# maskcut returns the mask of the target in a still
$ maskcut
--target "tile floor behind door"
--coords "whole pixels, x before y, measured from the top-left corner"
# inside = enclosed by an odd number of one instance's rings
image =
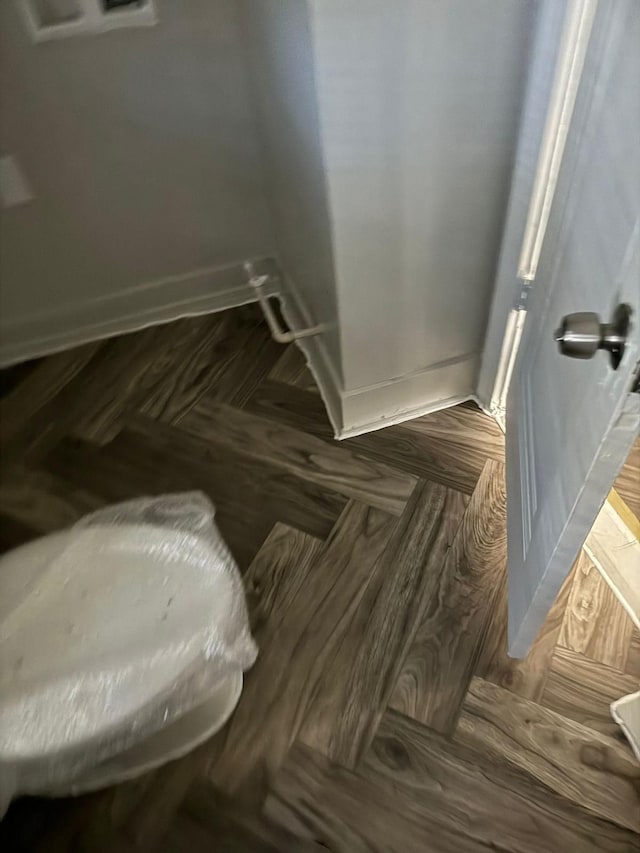
[[[248,674],[240,704],[226,728],[193,754],[135,782],[72,801],[18,800],[0,827],[1,850],[84,851],[397,851],[401,853],[498,850],[522,853],[638,850],[640,846],[640,768],[608,714],[608,702],[639,687],[640,637],[588,559],[581,554],[527,660],[516,662],[506,656],[505,510],[502,436],[492,421],[470,404],[340,443],[335,442],[316,388],[297,350],[274,345],[254,307],[189,319],[49,357],[3,375],[0,531],[4,549],[71,523],[97,506],[135,496],[202,488],[218,507],[218,522],[243,572],[260,659]]]

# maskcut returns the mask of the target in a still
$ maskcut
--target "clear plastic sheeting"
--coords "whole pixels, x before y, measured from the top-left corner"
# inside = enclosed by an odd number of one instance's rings
[[[138,499],[109,507],[87,516],[69,530],[31,542],[0,559],[0,809],[19,793],[44,793],[65,787],[89,769],[161,730],[204,701],[220,683],[252,665],[258,652],[249,630],[243,587],[239,571],[213,520],[214,508],[205,495],[197,492]]]

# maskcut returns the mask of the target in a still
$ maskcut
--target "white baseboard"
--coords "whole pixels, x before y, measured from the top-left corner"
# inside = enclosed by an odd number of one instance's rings
[[[70,348],[86,342],[130,332],[147,326],[161,324],[184,317],[215,312],[256,301],[254,290],[248,285],[242,261],[222,267],[211,267],[142,284],[135,287],[74,305],[64,305],[58,310],[29,316],[4,323],[0,326],[0,367]],[[269,257],[252,260],[259,274],[273,271],[275,264]]]
[[[321,335],[300,339],[296,342],[305,355],[310,369],[318,386],[337,439],[344,439],[392,425],[475,398],[474,383],[480,360],[480,353],[465,355],[383,383],[346,391]],[[284,316],[291,329],[297,330],[317,324],[317,318],[311,316],[293,282],[280,273],[280,298]]]
[[[296,342],[305,355],[309,367],[317,383],[337,439],[344,439],[392,425],[475,398],[474,385],[480,358],[480,353],[465,355],[383,383],[351,390],[345,390],[321,335],[300,339]],[[316,324],[317,320],[306,308],[294,284],[281,274],[279,293],[284,316],[291,329],[297,330]]]
[[[342,427],[339,438],[346,438],[400,423],[475,398],[473,385],[479,361],[479,354],[471,354],[432,366],[427,369],[419,371],[373,386],[342,392]]]
[[[165,323],[183,317],[216,312],[256,301],[255,292],[248,284],[242,261],[228,266],[203,269],[179,276],[172,276],[80,304],[65,306],[56,311],[33,315],[6,323],[0,329],[0,367],[72,347],[90,341],[134,331],[147,326]],[[322,335],[298,340],[317,383],[337,439],[342,439],[375,430],[454,405],[474,397],[473,384],[479,361],[478,354],[467,355],[377,385],[345,390],[339,375],[340,366],[334,363]],[[272,258],[251,259],[258,275],[269,274],[279,281],[277,288],[284,316],[291,329],[297,330],[316,324],[295,286],[284,276]]]

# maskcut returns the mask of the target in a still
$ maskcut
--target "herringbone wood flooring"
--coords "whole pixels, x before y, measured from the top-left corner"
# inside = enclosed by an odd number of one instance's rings
[[[199,488],[216,503],[218,524],[243,572],[259,660],[247,675],[241,702],[225,729],[194,753],[136,781],[77,800],[50,801],[26,798],[13,804],[1,828],[3,850],[90,851],[399,851],[515,851],[522,853],[636,850],[640,848],[640,768],[608,714],[608,702],[640,686],[640,638],[595,569],[582,553],[526,661],[512,661],[506,654],[505,510],[502,436],[493,422],[469,404],[340,443],[332,435],[322,403],[298,350],[273,344],[254,307],[185,320],[62,353],[4,373],[1,431],[0,531],[3,549],[64,526],[100,505],[134,496]]]

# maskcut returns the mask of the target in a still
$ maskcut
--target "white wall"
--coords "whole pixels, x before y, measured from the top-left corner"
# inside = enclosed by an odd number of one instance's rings
[[[334,233],[345,388],[352,389],[411,374],[453,359],[470,359],[477,365],[488,315],[513,160],[534,4],[504,0],[342,0],[317,0],[313,5],[319,108]],[[471,369],[466,389],[452,388],[451,393],[472,392],[474,373]]]
[[[4,358],[25,354],[25,344],[40,347],[63,342],[66,334],[92,336],[133,318],[160,319],[184,298],[206,305],[217,288],[235,287],[237,273],[217,275],[209,269],[274,251],[263,179],[262,158],[248,87],[245,50],[235,0],[157,0],[158,26],[31,44],[12,0],[1,0],[0,9],[1,154],[15,154],[36,196],[35,201],[5,210],[1,222],[0,265],[1,332]],[[161,279],[159,287],[139,287]]]
[[[300,322],[323,323],[326,331],[306,345],[323,369],[336,425],[343,435],[459,400],[473,394],[490,304],[508,193],[536,2],[524,0],[159,0],[160,25],[148,30],[121,31],[97,37],[30,46],[10,2],[2,4],[3,153],[17,154],[36,193],[36,201],[5,213],[2,240],[2,334],[9,342],[65,324],[77,329],[93,311],[88,337],[102,332],[101,315],[157,320],[177,305],[202,310],[230,304],[243,291],[237,268],[220,276],[212,268],[276,250],[301,310]],[[161,279],[160,287],[140,286]]]
[[[280,258],[315,322],[327,321],[331,333],[323,336],[334,362],[339,361],[340,430],[345,434],[470,396],[474,391],[489,310],[509,187],[536,3],[503,0],[247,0],[247,21],[252,36],[255,77],[269,149]],[[333,333],[337,316],[339,339]]]
[[[329,362],[329,368],[339,383],[342,365],[337,320],[337,304],[333,254],[322,142],[320,135],[311,9],[306,0],[243,0],[244,23],[250,53],[256,103],[266,147],[270,194],[280,265],[290,279],[306,322],[324,324],[322,356]]]

